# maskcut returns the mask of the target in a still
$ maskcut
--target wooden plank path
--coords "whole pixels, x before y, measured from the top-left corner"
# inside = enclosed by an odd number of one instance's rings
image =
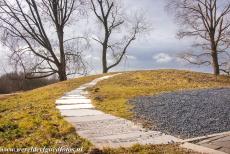
[[[224,152],[230,154],[230,131],[222,133],[218,133],[210,135],[199,137],[194,138],[185,140],[184,141],[194,142],[192,143],[196,142],[197,145],[199,145],[210,148],[216,150]]]
[[[91,101],[87,96],[88,92],[87,93],[86,89],[94,86],[99,82],[115,76],[120,74],[106,76],[96,79],[89,83],[83,85],[78,88],[77,89],[67,93],[62,97],[56,101],[56,106],[60,111],[62,116],[75,127],[77,133],[81,136],[89,140],[93,143],[95,147],[100,148],[109,147],[113,148],[122,147],[129,147],[135,144],[166,144],[178,142],[183,142],[183,140],[170,135],[168,135],[158,131],[147,130],[140,125],[136,124],[131,121],[104,113],[101,111],[96,110]],[[190,149],[194,149],[199,152],[213,153],[218,153],[218,151],[214,151],[211,149],[205,148],[195,145],[188,143],[184,143],[182,147]]]

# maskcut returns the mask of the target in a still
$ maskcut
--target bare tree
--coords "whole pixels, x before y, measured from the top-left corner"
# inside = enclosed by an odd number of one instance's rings
[[[221,70],[225,72],[224,66],[226,66],[226,61],[224,60],[226,56],[229,57],[228,55],[230,35],[230,0],[171,0],[168,2],[168,6],[174,13],[175,11],[176,19],[180,23],[181,29],[178,34],[179,38],[190,37],[194,37],[199,41],[193,46],[201,47],[202,52],[188,52],[182,57],[192,64],[204,65],[202,64],[212,65],[215,75],[219,75]]]
[[[103,28],[104,32],[102,40],[98,37],[93,39],[99,43],[102,47],[102,59],[103,73],[106,73],[111,69],[119,64],[122,60],[126,54],[128,48],[136,38],[138,34],[139,34],[147,29],[147,27],[144,21],[144,16],[142,15],[136,15],[133,23],[129,18],[125,16],[125,14],[122,9],[121,5],[119,5],[118,1],[114,0],[90,0],[91,7],[93,12],[100,24]],[[119,35],[123,37],[116,40],[114,39],[112,35]],[[113,62],[109,64],[108,61],[109,55]],[[122,31],[122,28],[126,28],[125,29],[126,34],[123,35],[124,31]]]
[[[26,78],[41,78],[50,76],[57,73],[60,81],[67,80],[67,75],[72,74],[69,63],[74,64],[79,69],[83,68],[81,56],[81,52],[76,50],[77,47],[71,46],[71,41],[78,42],[83,38],[80,37],[66,38],[64,32],[65,28],[71,23],[72,16],[74,13],[79,14],[83,4],[81,0],[9,0],[0,0],[0,27],[2,31],[2,41],[13,53],[11,56],[11,60],[15,61],[17,65],[20,64],[26,73]]]

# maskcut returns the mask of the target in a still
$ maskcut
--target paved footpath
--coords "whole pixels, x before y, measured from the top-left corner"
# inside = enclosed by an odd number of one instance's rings
[[[141,125],[136,124],[128,120],[113,116],[102,112],[95,109],[90,100],[87,96],[88,92],[84,89],[95,86],[98,82],[115,76],[116,75],[109,75],[111,76],[106,76],[96,79],[89,83],[83,85],[78,88],[77,89],[65,94],[65,95],[56,101],[56,106],[60,111],[62,116],[74,126],[78,134],[83,137],[89,140],[93,143],[95,147],[99,148],[108,147],[114,148],[119,147],[128,147],[134,144],[166,144],[184,141],[173,136],[167,135],[162,133],[158,131],[152,131],[144,129]],[[182,147],[194,150],[199,152],[203,152],[217,154],[224,154],[221,152],[217,151],[207,148],[198,146],[187,142],[181,145]]]
[[[197,144],[200,145],[211,148],[212,149],[213,149],[225,152],[229,154],[230,154],[230,134],[226,135],[221,135],[207,139],[202,141]]]
[[[230,132],[226,132],[222,133],[219,133],[206,136],[193,138],[192,139],[188,139],[187,141],[191,142],[195,143],[194,142],[198,145],[199,145],[213,149],[224,152],[230,154]]]

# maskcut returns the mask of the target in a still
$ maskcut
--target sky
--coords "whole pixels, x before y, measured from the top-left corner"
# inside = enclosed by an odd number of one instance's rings
[[[126,59],[118,66],[111,71],[120,71],[139,70],[162,69],[179,69],[209,72],[212,70],[206,67],[198,67],[187,63],[178,57],[178,54],[182,52],[190,49],[193,42],[193,39],[186,39],[180,40],[176,38],[176,34],[178,30],[179,26],[175,22],[174,18],[166,12],[165,7],[165,0],[123,0],[125,9],[129,11],[136,10],[140,10],[144,11],[149,23],[151,23],[152,30],[146,35],[136,40],[128,49],[128,54]],[[88,62],[90,66],[90,73],[92,74],[101,73],[101,61],[100,63],[101,56],[100,47],[95,44],[94,42],[90,50],[84,53],[84,57]],[[7,54],[3,48],[1,48],[0,55],[0,72],[1,74],[5,72],[4,70],[10,70],[10,67],[8,65]],[[83,32],[87,26],[84,23],[77,29]],[[100,28],[99,25],[95,27]]]

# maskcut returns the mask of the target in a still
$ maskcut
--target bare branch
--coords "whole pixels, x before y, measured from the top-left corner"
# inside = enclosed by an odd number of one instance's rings
[[[29,78],[37,77],[33,75],[39,75],[38,77],[46,77],[54,74],[58,74],[60,80],[66,80],[68,72],[67,71],[70,67],[67,65],[75,65],[72,63],[78,63],[75,59],[80,59],[79,54],[74,54],[72,49],[72,54],[68,54],[70,49],[69,42],[74,41],[78,39],[86,39],[83,37],[75,37],[68,39],[64,40],[64,30],[67,24],[71,22],[71,16],[82,6],[83,0],[23,0],[25,1],[18,0],[14,0],[10,1],[6,0],[1,0],[0,5],[0,28],[2,31],[2,35],[1,42],[6,46],[12,51],[12,61],[19,63],[24,71],[28,74],[34,74]],[[54,31],[56,33],[56,37],[50,36],[50,31]],[[47,25],[51,25],[51,27],[47,28]],[[78,67],[82,67],[79,64]]]
[[[215,75],[220,75],[220,67],[219,63],[223,60],[220,54],[227,48],[229,48],[230,18],[230,1],[228,0],[225,3],[221,0],[168,0],[167,9],[171,11],[175,14],[177,20],[181,26],[181,29],[178,34],[179,38],[190,37],[195,37],[199,42],[200,46],[203,50],[204,56],[201,54],[204,58],[204,62],[200,61],[199,64],[207,64],[205,57],[207,57],[210,59]],[[186,59],[189,63],[194,63],[187,59]],[[208,50],[209,54],[206,54]],[[200,59],[200,56],[196,57]],[[195,46],[198,47],[198,45]]]
[[[143,16],[139,16],[143,18],[137,18],[138,16],[135,16],[134,22],[132,23],[124,16],[127,16],[123,13],[122,8],[122,6],[115,0],[91,0],[91,7],[93,12],[99,21],[99,23],[103,26],[104,30],[104,36],[103,40],[100,40],[96,38],[91,38],[94,40],[99,43],[102,47],[102,57],[103,73],[106,73],[111,69],[119,64],[122,60],[127,52],[127,51],[129,47],[136,38],[138,34],[142,33],[143,31],[147,29],[147,27],[144,23],[144,19]],[[125,26],[126,30],[126,34],[122,36],[119,40],[113,39],[113,35],[116,34],[118,29],[120,30],[124,28]],[[114,61],[112,64],[108,64],[108,59],[109,55],[113,60]],[[132,20],[130,17],[128,19]]]

